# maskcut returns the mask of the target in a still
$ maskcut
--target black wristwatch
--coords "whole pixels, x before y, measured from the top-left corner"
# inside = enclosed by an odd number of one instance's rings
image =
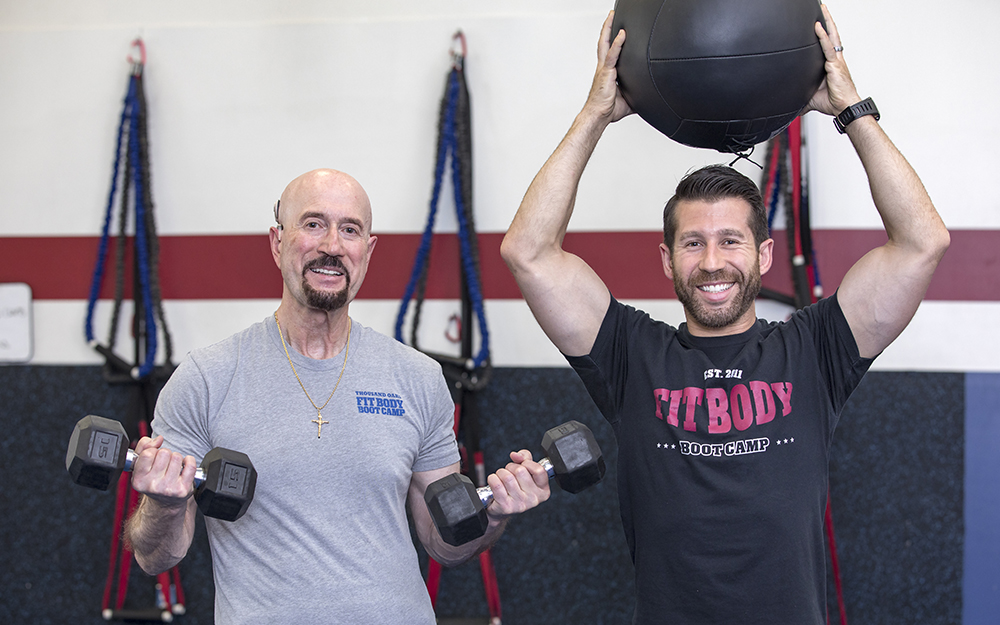
[[[833,121],[839,133],[843,134],[847,126],[854,121],[859,118],[866,115],[873,115],[876,121],[880,119],[880,115],[878,110],[871,97],[864,100],[849,107],[835,117]]]

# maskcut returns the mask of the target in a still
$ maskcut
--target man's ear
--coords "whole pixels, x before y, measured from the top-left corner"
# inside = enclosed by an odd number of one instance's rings
[[[671,260],[671,252],[669,247],[664,242],[659,245],[661,256],[661,261],[663,266],[664,274],[672,281],[674,281]]]
[[[280,235],[281,235],[280,224],[277,226],[273,226],[269,228],[269,243],[275,264],[280,268],[280,244],[281,240]]]
[[[773,239],[768,239],[762,243],[759,248],[759,263],[761,275],[765,274],[771,267],[773,259],[772,255],[774,242]]]

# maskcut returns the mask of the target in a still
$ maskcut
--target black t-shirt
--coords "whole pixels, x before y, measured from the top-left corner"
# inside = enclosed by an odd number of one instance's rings
[[[707,338],[691,336],[684,323],[676,329],[613,299],[590,356],[568,358],[616,434],[619,446],[618,481],[621,517],[636,571],[637,602],[634,623],[812,625],[825,623],[825,560],[823,522],[828,490],[828,456],[833,433],[842,408],[873,361],[861,357],[836,295],[795,313],[787,323],[760,321],[740,335]]]

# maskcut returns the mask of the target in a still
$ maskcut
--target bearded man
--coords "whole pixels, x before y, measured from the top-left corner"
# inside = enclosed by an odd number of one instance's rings
[[[686,322],[675,328],[615,300],[599,276],[581,259],[561,247],[584,168],[607,126],[632,112],[616,86],[616,66],[626,32],[612,36],[610,14],[599,37],[597,69],[588,100],[558,147],[531,183],[500,249],[538,323],[575,369],[617,437],[619,502],[623,527],[635,567],[636,597],[633,624],[825,624],[826,590],[823,526],[831,440],[843,407],[874,359],[910,322],[951,239],[918,177],[880,127],[872,107],[864,107],[844,62],[839,34],[826,6],[822,7],[829,34],[818,22],[815,29],[825,56],[826,79],[807,107],[838,118],[867,171],[874,202],[885,226],[889,242],[867,253],[847,274],[836,293],[779,324],[757,320],[754,303],[762,275],[772,264],[772,247],[760,194],[754,182],[729,167],[711,166],[685,176],[664,212],[664,241],[660,247],[663,268],[684,307]]]

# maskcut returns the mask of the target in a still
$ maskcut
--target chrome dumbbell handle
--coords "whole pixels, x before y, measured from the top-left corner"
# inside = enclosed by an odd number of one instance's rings
[[[126,472],[131,472],[138,454],[132,449],[127,449],[125,464],[123,470]],[[194,487],[199,488],[207,479],[206,473],[204,468],[199,466],[195,471],[194,480]]]
[[[488,486],[476,488],[477,494],[484,507],[488,507],[493,502],[493,494],[492,489]],[[550,480],[555,476],[555,468],[551,461],[546,457],[538,461],[538,464],[544,468]]]

